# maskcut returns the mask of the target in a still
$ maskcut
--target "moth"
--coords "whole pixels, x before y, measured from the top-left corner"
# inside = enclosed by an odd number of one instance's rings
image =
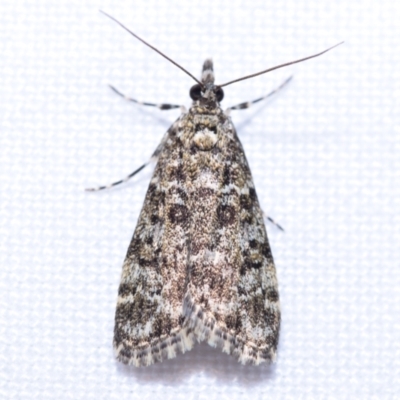
[[[287,63],[220,85],[215,84],[212,60],[208,59],[204,62],[200,80],[110,16],[104,13],[141,41],[177,66],[197,82],[190,90],[192,106],[170,127],[152,156],[156,164],[138,221],[123,266],[115,318],[114,347],[117,360],[136,366],[147,366],[190,350],[196,342],[204,341],[235,357],[241,364],[258,364],[275,360],[279,336],[280,312],[277,277],[264,223],[264,216],[260,207],[248,162],[229,114],[230,110],[246,108],[276,92],[250,102],[242,103],[223,112],[220,104],[224,96],[223,86],[321,55],[332,48],[315,55]],[[87,190],[99,190],[114,186],[128,180],[148,164],[145,164],[124,179],[110,185]],[[180,107],[176,105],[142,103],[165,110]],[[137,100],[126,98],[139,104]]]

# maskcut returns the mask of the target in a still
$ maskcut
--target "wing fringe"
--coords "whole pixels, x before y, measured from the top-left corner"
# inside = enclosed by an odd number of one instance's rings
[[[118,346],[114,343],[115,355],[117,359],[125,364],[132,365],[138,367],[145,366],[149,366],[155,363],[174,358],[180,353],[184,353],[192,349],[196,342],[206,341],[210,346],[220,348],[223,352],[231,355],[244,365],[258,365],[264,362],[270,363],[275,361],[276,357],[276,349],[266,346],[261,347],[233,335],[224,327],[220,326],[213,315],[208,312],[204,312],[200,306],[194,303],[189,293],[186,293],[183,303],[183,315],[185,318],[182,328],[172,333],[167,337],[155,339],[151,344],[144,344],[139,347],[132,349],[128,342],[122,342]]]

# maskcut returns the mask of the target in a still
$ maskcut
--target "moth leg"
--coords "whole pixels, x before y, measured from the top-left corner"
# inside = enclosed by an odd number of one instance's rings
[[[163,104],[165,103],[158,104],[145,102],[139,101],[135,99],[129,97],[120,92],[114,87],[110,85],[108,86],[116,93],[120,96],[129,101],[141,105],[155,107],[161,110],[167,110],[179,108],[181,108],[184,106],[169,104]]]
[[[149,162],[147,162],[140,167],[124,178],[118,181],[112,183],[108,185],[96,187],[94,188],[86,188],[85,191],[97,191],[111,188],[115,186],[123,183],[129,180],[147,166]]]
[[[163,149],[165,143],[168,137],[168,131],[164,136],[162,140],[152,155],[149,161],[148,161],[141,166],[130,174],[124,178],[118,181],[112,183],[108,185],[101,186],[93,188],[86,188],[85,191],[90,191],[92,192],[111,188],[115,186],[123,183],[129,180],[133,177],[143,169],[151,162],[157,161],[159,156]]]
[[[279,229],[282,231],[284,231],[284,229],[275,221],[270,217],[263,211],[262,211],[264,218],[271,222],[274,225]]]
[[[272,96],[280,91],[292,80],[292,76],[291,76],[285,80],[281,85],[266,95],[257,99],[253,100],[253,101],[241,103],[235,106],[230,107],[225,111],[229,112],[231,110],[233,110],[246,109],[250,107],[254,104],[261,101],[266,99]]]

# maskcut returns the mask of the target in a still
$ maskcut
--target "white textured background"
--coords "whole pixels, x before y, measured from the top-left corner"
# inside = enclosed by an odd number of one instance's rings
[[[399,119],[400,12],[396,1],[292,0],[275,2],[234,0],[150,1],[1,1],[0,6],[0,265],[0,399],[8,399],[340,399],[394,399],[400,397],[400,126]],[[203,344],[174,360],[145,369],[131,369],[118,364],[112,354],[114,308],[121,267],[149,181],[150,168],[123,187],[99,194],[85,193],[82,188],[120,179],[146,161],[179,111],[162,112],[126,103],[106,87],[110,82],[125,93],[142,100],[190,104],[188,91],[193,81],[98,12],[99,7],[113,15],[198,76],[204,58],[214,57],[217,82],[221,83],[281,63],[316,53],[344,39],[347,43],[320,58],[225,88],[224,107],[263,95],[292,73],[296,76],[291,85],[274,100],[245,111],[232,113],[251,166],[262,207],[287,229],[284,235],[271,225],[267,226],[279,276],[283,318],[278,361],[273,367],[242,367],[233,359]]]

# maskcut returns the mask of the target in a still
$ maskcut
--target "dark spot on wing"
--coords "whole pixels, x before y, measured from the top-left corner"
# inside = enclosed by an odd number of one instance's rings
[[[179,154],[180,158],[178,158],[179,162],[178,166],[170,168],[169,171],[169,175],[167,179],[171,180],[169,181],[174,181],[175,179],[178,183],[182,183],[186,178],[186,175],[183,169],[183,166],[181,161],[182,159],[182,154]]]
[[[168,216],[172,224],[178,224],[184,222],[188,219],[188,210],[186,206],[179,204],[173,204],[170,208],[168,212]]]
[[[217,210],[217,214],[218,220],[222,226],[228,225],[232,224],[235,220],[235,208],[229,205],[224,205],[222,204],[218,206]]]
[[[139,257],[138,263],[141,268],[151,268],[158,269],[158,261],[156,257],[150,258],[152,259],[147,259],[143,257]]]
[[[185,202],[189,199],[188,198],[186,191],[179,187],[177,187],[176,189],[175,187],[176,193],[177,193],[179,198],[184,202]]]
[[[162,322],[160,316],[157,316],[154,320],[152,326],[152,332],[150,332],[149,336],[151,339],[156,338],[160,338],[163,332]]]
[[[240,296],[245,295],[247,296],[247,292],[242,286],[238,286],[237,291],[238,291],[238,295]],[[242,272],[241,274],[243,275]]]
[[[178,164],[180,165],[176,168],[176,172],[175,177],[178,182],[182,182],[186,179],[186,175],[183,170],[183,166],[182,164]]]
[[[227,315],[225,319],[225,323],[228,330],[240,331],[242,327],[241,318],[239,318],[234,314],[229,314],[231,315]]]
[[[148,188],[148,192],[147,193],[148,195],[152,195],[157,192],[158,188],[157,184],[151,183]]]
[[[247,271],[251,269],[260,269],[262,266],[262,261],[255,261],[248,258],[245,258],[243,263],[240,269],[240,274],[242,275],[246,274]]]
[[[253,239],[249,241],[249,247],[253,249],[256,248],[257,248],[258,243],[257,240]]]
[[[129,246],[127,253],[127,258],[137,254],[140,249],[143,245],[143,243],[141,239],[137,237],[133,237],[133,238]]]
[[[249,210],[252,208],[253,204],[253,199],[249,193],[249,195],[245,194],[241,194],[240,197],[240,205],[242,209]]]
[[[272,258],[272,254],[268,242],[264,242],[262,246],[262,255],[268,259],[270,259]]]
[[[169,136],[172,137],[176,136],[178,131],[175,126],[172,126],[169,130]]]
[[[232,183],[232,178],[230,172],[230,167],[229,165],[225,165],[223,172],[223,178],[222,182],[224,186],[226,186]]]
[[[267,293],[267,299],[271,302],[277,302],[279,300],[279,296],[278,292],[274,289],[270,289]]]
[[[150,221],[153,226],[160,222],[160,219],[158,215],[157,214],[153,214],[152,216],[151,214]]]
[[[119,287],[118,294],[119,296],[124,297],[128,295],[134,295],[136,292],[136,286],[135,286],[131,284],[122,283]]]
[[[164,207],[165,203],[165,192],[162,191],[161,193],[160,191],[159,200],[160,205],[163,205]]]

